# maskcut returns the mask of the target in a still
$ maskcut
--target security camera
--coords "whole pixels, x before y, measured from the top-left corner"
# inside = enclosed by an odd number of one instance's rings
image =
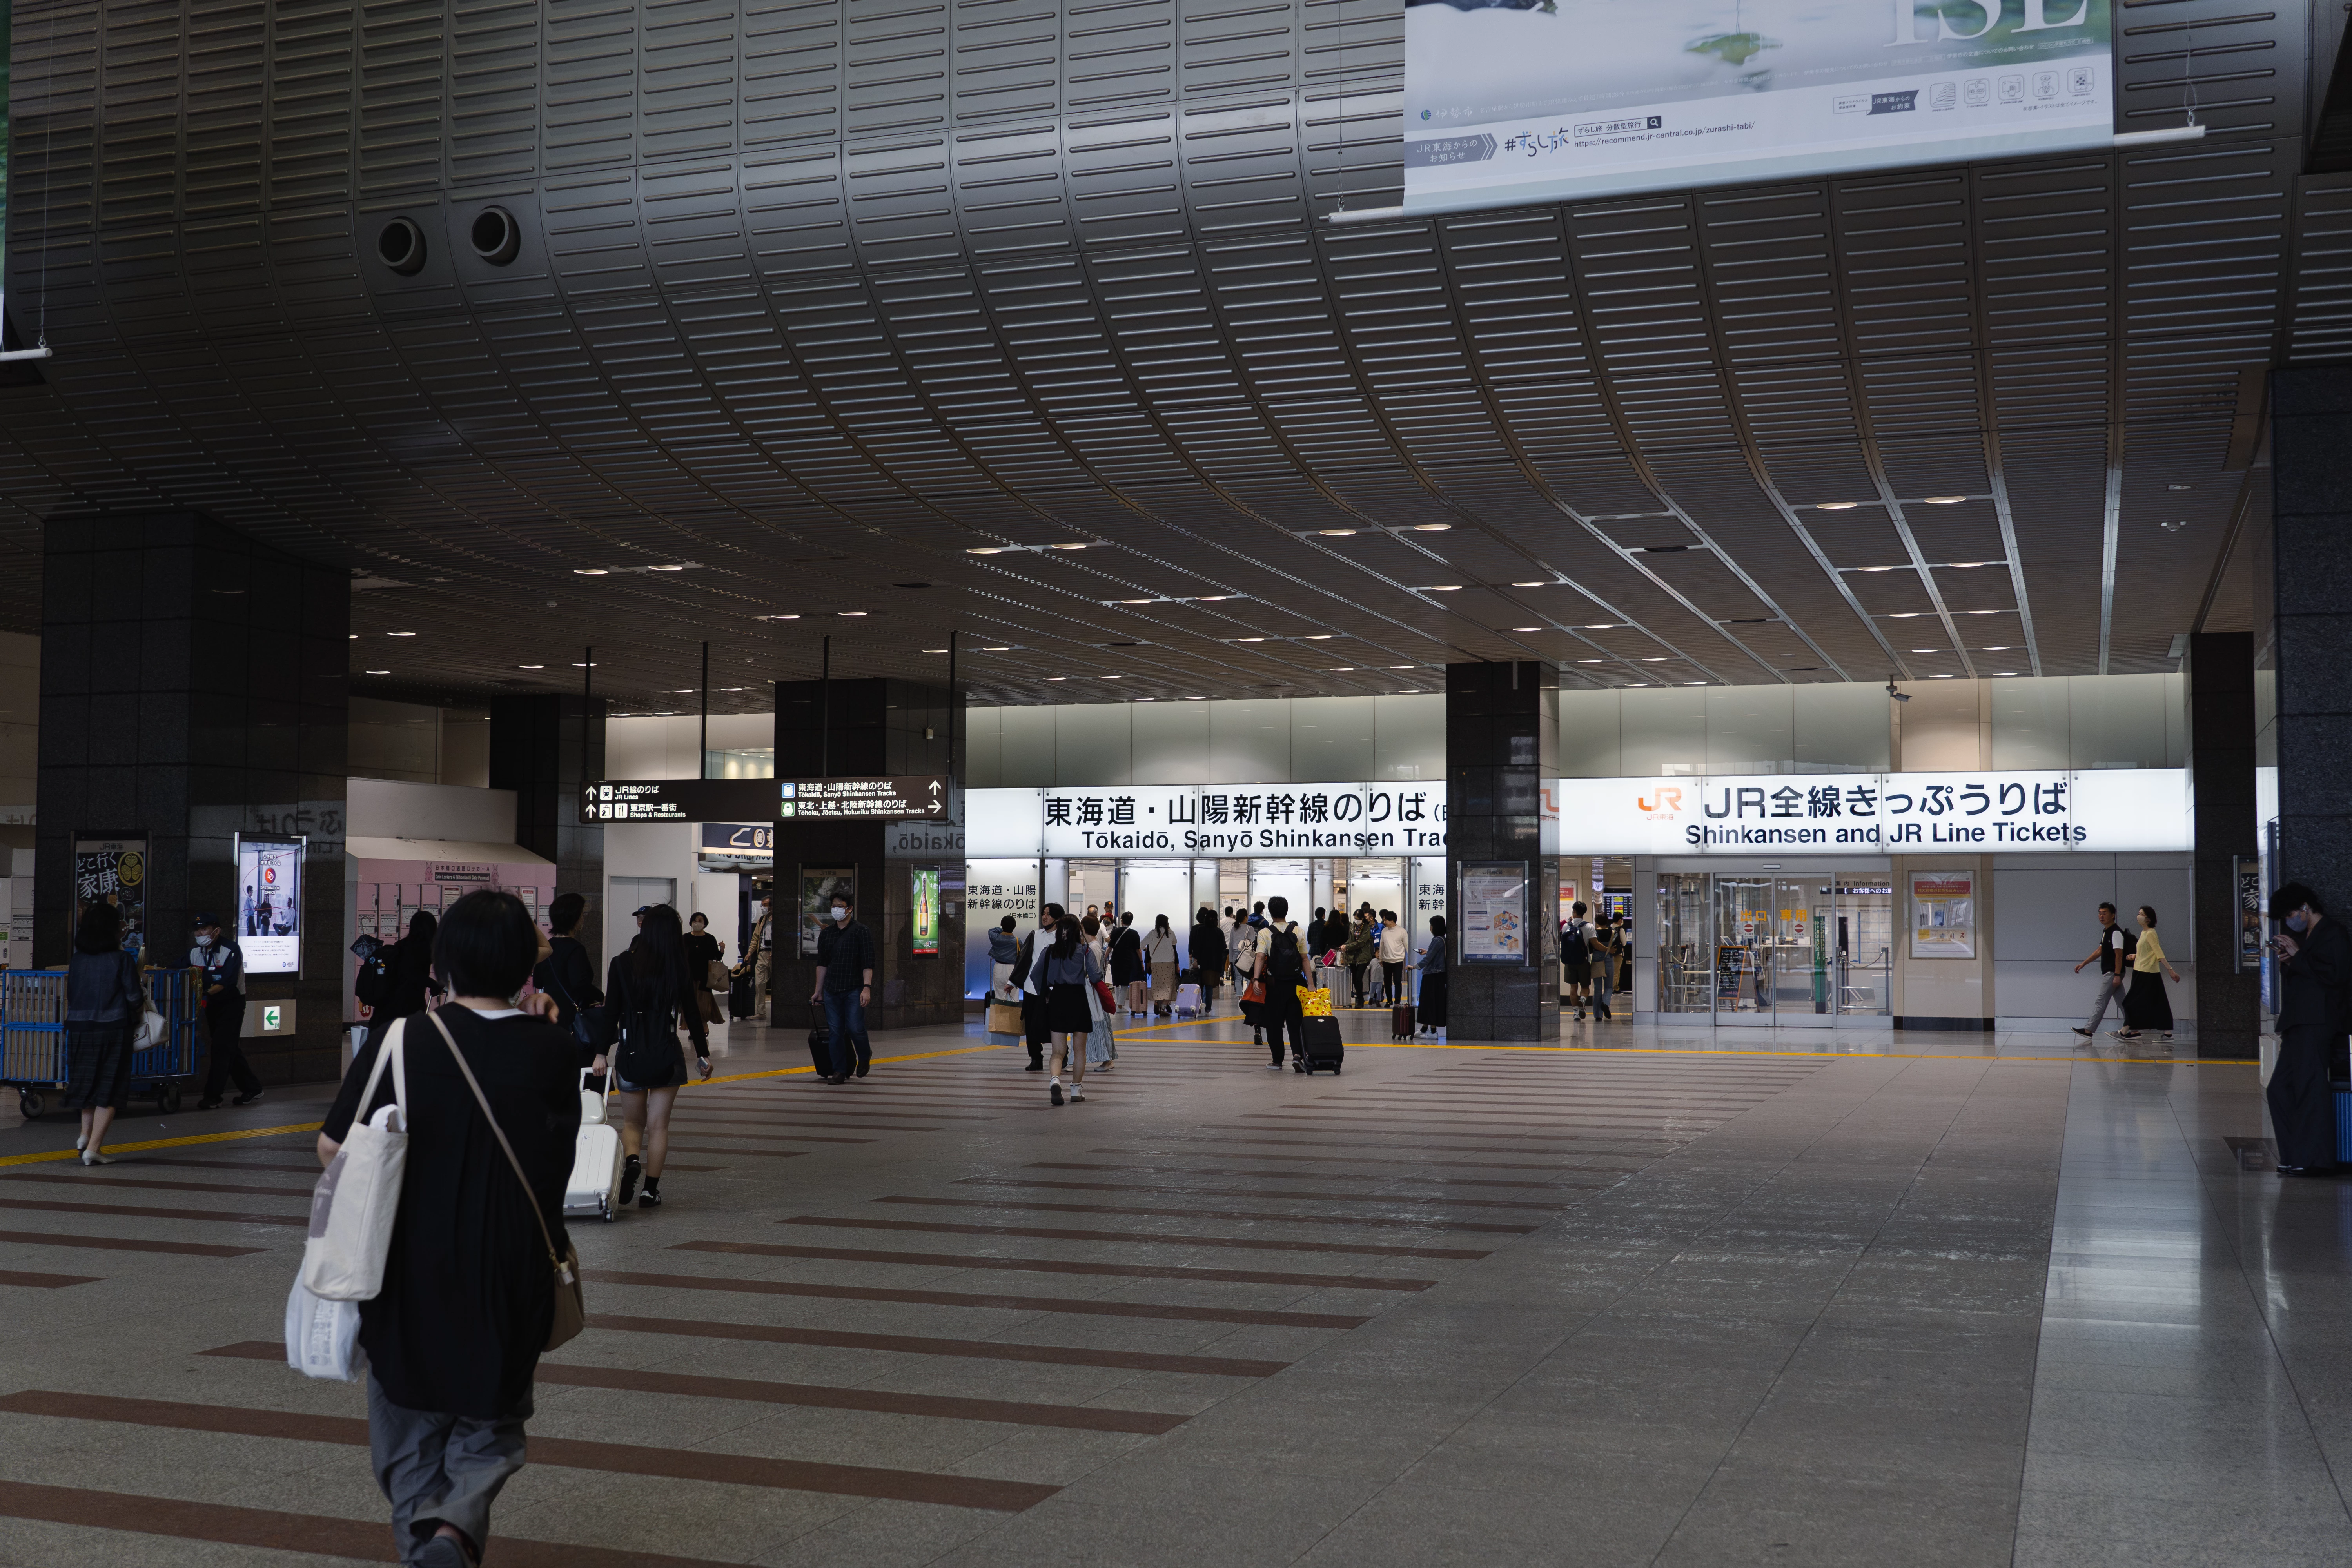
[[[1898,689],[1894,678],[1890,677],[1885,689],[1889,696],[1895,700],[1900,702],[1906,702],[1911,700],[1910,695]]]

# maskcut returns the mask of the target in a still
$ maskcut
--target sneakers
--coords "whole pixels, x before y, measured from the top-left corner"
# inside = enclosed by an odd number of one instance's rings
[[[650,1208],[660,1206],[663,1202],[663,1197],[657,1187],[648,1185],[637,1197],[638,1207]]]
[[[232,1102],[235,1106],[241,1107],[256,1103],[262,1100],[266,1091],[260,1088],[249,1093],[236,1097]]]
[[[1074,1084],[1070,1089],[1068,1094],[1069,1100],[1074,1102],[1082,1101],[1087,1098],[1084,1092],[1082,1085]]]
[[[1277,1060],[1268,1064],[1268,1070],[1282,1071],[1285,1064]]]
[[[223,1102],[217,1099],[201,1100],[196,1103],[195,1109],[201,1110],[207,1110],[219,1109]]]
[[[1057,1077],[1049,1082],[1049,1098],[1051,1105],[1060,1107],[1066,1100],[1064,1089]]]
[[[631,1202],[642,1175],[642,1162],[639,1156],[628,1156],[625,1161],[621,1180],[618,1206],[626,1207]]]

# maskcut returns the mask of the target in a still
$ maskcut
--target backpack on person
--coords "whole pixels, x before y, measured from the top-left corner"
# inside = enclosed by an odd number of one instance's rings
[[[354,984],[354,996],[359,1003],[373,1009],[383,1006],[391,1000],[393,988],[391,967],[392,943],[378,945],[362,963]]]
[[[1584,966],[1590,963],[1591,950],[1580,922],[1571,921],[1564,929],[1561,944],[1561,961],[1565,966]]]
[[[1302,950],[1297,931],[1294,926],[1275,927],[1268,951],[1265,977],[1269,984],[1282,982],[1295,986],[1304,979]]]

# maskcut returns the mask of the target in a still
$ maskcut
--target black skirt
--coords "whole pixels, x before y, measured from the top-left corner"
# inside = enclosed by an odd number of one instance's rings
[[[68,1087],[63,1102],[66,1110],[123,1109],[129,1100],[136,1025],[128,1021],[104,1022],[69,1021],[66,1025],[68,1052]]]
[[[1046,1000],[1047,1023],[1051,1033],[1057,1035],[1073,1034],[1084,1036],[1090,1034],[1093,1023],[1093,1013],[1087,999],[1088,985],[1078,983],[1061,983],[1049,985]]]
[[[1424,973],[1421,982],[1416,1018],[1417,1026],[1430,1027],[1446,1026],[1447,973],[1442,971],[1434,973]]]
[[[2170,1032],[2174,1027],[2174,1020],[2162,974],[2158,972],[2133,970],[2124,1002],[2124,1016],[2126,1026],[2132,1029]]]

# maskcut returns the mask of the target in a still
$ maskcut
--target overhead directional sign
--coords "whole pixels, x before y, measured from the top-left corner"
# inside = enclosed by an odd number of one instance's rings
[[[870,777],[835,777],[809,780],[783,780],[778,782],[777,818],[855,819],[894,821],[927,817],[944,820],[949,809],[949,783],[945,774]]]
[[[581,799],[582,824],[617,822],[740,822],[767,820],[774,784],[767,779],[610,781],[584,786]]]

